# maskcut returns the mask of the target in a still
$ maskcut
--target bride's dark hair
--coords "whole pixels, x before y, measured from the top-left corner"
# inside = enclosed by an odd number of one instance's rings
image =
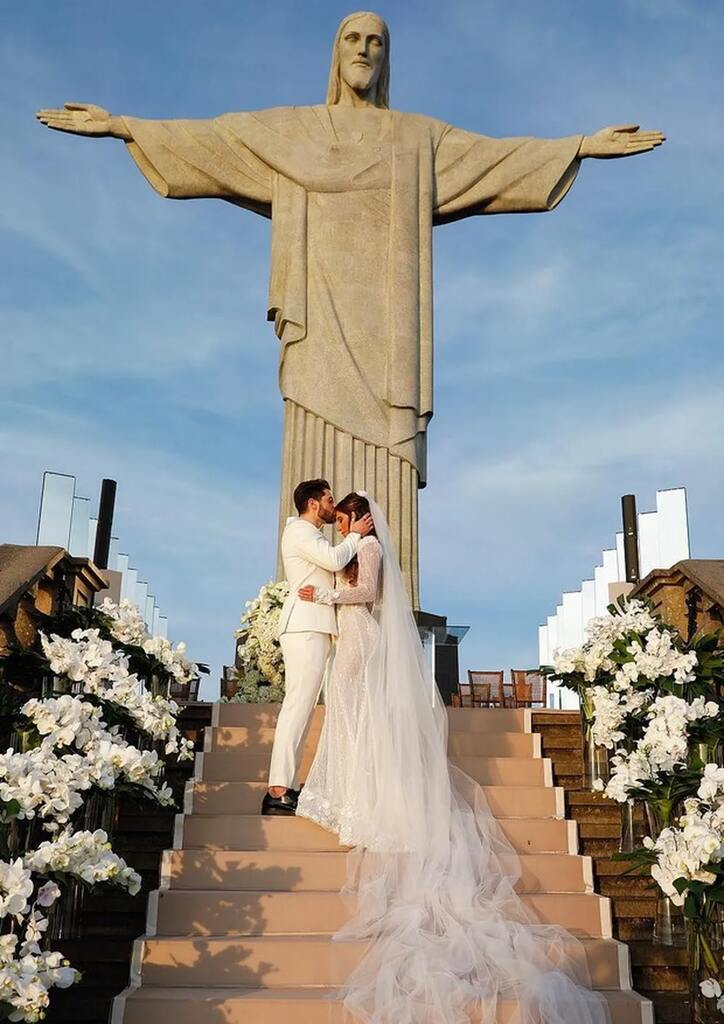
[[[354,491],[348,494],[335,505],[335,512],[340,512],[352,518],[352,514],[358,520],[370,512],[370,505],[368,499],[364,496]],[[356,555],[347,565],[344,570],[344,576],[356,583],[358,571],[358,559]],[[368,536],[377,536],[374,527]]]

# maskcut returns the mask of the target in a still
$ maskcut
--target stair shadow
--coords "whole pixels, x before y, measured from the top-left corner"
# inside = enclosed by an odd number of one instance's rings
[[[204,872],[204,890],[179,888],[171,878],[169,889],[159,894],[159,923],[163,925],[163,901],[185,892],[208,893],[209,901],[194,913],[188,915],[180,908],[169,915],[169,925],[178,922],[171,935],[157,934],[152,942],[183,937],[192,940],[181,956],[170,941],[166,948],[148,952],[141,973],[142,987],[145,973],[152,965],[153,987],[199,988],[199,996],[206,989],[227,989],[237,998],[240,990],[275,988],[284,970],[279,960],[260,960],[252,946],[254,938],[267,934],[268,922],[263,903],[263,892],[299,891],[302,878],[302,868],[260,865],[254,861],[254,851],[250,851],[244,864],[219,864],[207,855],[211,852],[224,852],[224,848],[208,847],[184,849],[185,867],[191,872]],[[255,754],[271,757],[274,721],[265,716],[260,721],[243,723],[248,732],[243,743],[232,746],[216,745],[215,751],[231,754]],[[228,1024],[230,1009],[207,998],[199,1003],[199,1024]],[[217,726],[219,744],[233,739],[232,726]],[[230,911],[236,913],[232,933],[229,929]],[[237,893],[245,893],[241,905],[231,897]],[[314,732],[307,742],[317,744]],[[255,781],[267,781],[260,772]],[[216,940],[228,940],[230,945],[223,945]]]
[[[183,959],[174,956],[173,946],[169,942],[167,961],[153,966],[153,985],[165,987],[234,988],[275,988],[275,976],[279,974],[279,966],[271,961],[249,962],[255,952],[248,948],[253,938],[267,934],[267,920],[263,907],[261,891],[294,891],[301,880],[302,871],[297,868],[258,868],[253,863],[245,865],[243,871],[235,865],[207,872],[209,902],[201,913],[187,921],[181,920],[182,927],[174,928],[173,935],[159,934],[157,940],[183,936],[194,940],[193,949],[187,947]],[[233,931],[229,932],[229,910],[239,911],[239,903],[230,897],[237,892],[244,892],[241,910],[234,922]],[[161,901],[186,892],[200,892],[173,887],[161,895]],[[208,866],[205,860],[190,857],[192,866],[206,870]],[[232,947],[221,948],[213,939],[227,939],[234,942]],[[186,980],[179,982],[177,976],[178,967],[183,967]],[[219,1020],[228,1019],[222,1015]]]

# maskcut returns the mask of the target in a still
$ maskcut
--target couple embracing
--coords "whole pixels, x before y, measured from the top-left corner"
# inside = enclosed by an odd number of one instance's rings
[[[262,806],[262,814],[298,813],[339,834],[342,842],[353,844],[346,825],[354,798],[344,787],[342,758],[357,732],[356,714],[359,710],[367,657],[373,648],[378,627],[370,611],[376,600],[382,558],[367,495],[353,492],[336,505],[328,481],[319,479],[300,482],[293,495],[299,516],[288,519],[280,546],[290,591],[280,614],[279,634],[285,665],[285,697],[277,722],[269,776],[269,789]],[[337,638],[335,656],[325,690],[325,720],[313,768],[300,795],[296,789],[298,772],[311,714],[317,702],[329,660],[333,637]],[[334,548],[321,531],[322,526],[335,523],[344,540]],[[339,573],[339,587],[335,590],[335,573]]]
[[[299,517],[288,521],[282,540],[282,556],[291,591],[281,613],[280,634],[286,669],[286,696],[279,716],[263,812],[302,815],[337,835],[350,850],[345,895],[352,898],[351,917],[334,938],[362,942],[365,952],[339,992],[351,1017],[370,1024],[496,1024],[502,1000],[516,1002],[515,1024],[607,1024],[610,1018],[605,1000],[590,988],[583,948],[560,926],[539,924],[514,891],[521,872],[516,855],[490,812],[481,786],[447,761],[448,718],[424,654],[385,517],[370,495],[354,492],[335,505],[327,480],[300,483],[294,494]],[[295,788],[307,727],[326,672],[325,716],[316,755],[301,793]],[[344,540],[334,548],[320,532],[323,525],[335,521]],[[336,640],[331,670],[327,664],[333,636]]]

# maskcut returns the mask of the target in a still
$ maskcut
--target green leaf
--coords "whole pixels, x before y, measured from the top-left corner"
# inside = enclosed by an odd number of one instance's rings
[[[21,811],[21,805],[19,801],[15,799],[11,799],[10,801],[2,802],[2,806],[0,809],[0,819],[4,822],[8,822],[15,818]]]
[[[698,905],[695,897],[692,893],[688,893],[684,900],[683,910],[684,916],[691,919],[694,919],[698,917]]]

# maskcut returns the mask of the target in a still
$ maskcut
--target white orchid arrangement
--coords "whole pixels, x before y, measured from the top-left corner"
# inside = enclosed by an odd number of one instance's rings
[[[118,644],[131,662],[131,671],[144,676],[159,676],[182,686],[187,685],[199,678],[200,673],[209,672],[206,665],[190,661],[186,656],[186,645],[181,641],[175,646],[163,636],[149,636],[146,632],[144,620],[136,605],[124,598],[118,605],[106,597],[99,608],[94,610],[93,620],[100,622],[106,635]]]
[[[610,751],[611,777],[593,785],[619,804],[636,799],[646,803],[652,833],[639,851],[616,856],[631,861],[633,867],[646,868],[663,894],[682,909],[692,928],[691,965],[698,973],[703,966],[710,976],[701,980],[702,997],[717,1000],[716,1007],[724,1016],[724,963],[708,941],[706,931],[724,903],[724,769],[715,760],[724,739],[724,660],[722,648],[723,630],[686,641],[643,601],[623,601],[609,609],[610,615],[590,623],[582,647],[556,653],[553,667],[544,671],[579,692],[584,715],[595,742]]]
[[[643,732],[633,749],[619,748],[613,756],[611,778],[607,784],[597,783],[595,787],[622,804],[632,797],[656,799],[661,788],[678,788],[677,783],[689,789],[693,783],[691,776],[687,770],[692,726],[718,718],[720,708],[716,701],[706,701],[702,695],[689,702],[672,694],[654,698],[645,710]],[[696,773],[694,781],[699,780]]]
[[[582,647],[555,653],[553,666],[543,671],[579,693],[584,714],[596,744],[611,751],[611,777],[607,785],[600,781],[595,785],[610,797],[622,803],[633,797],[642,798],[659,796],[657,788],[676,781],[679,800],[695,791],[699,777],[687,772],[693,742],[715,742],[723,729],[718,719],[720,702],[704,698],[716,691],[715,683],[724,671],[724,665],[717,649],[717,634],[700,637],[686,644],[675,629],[664,624],[644,600],[625,600],[611,607],[609,616],[594,619],[588,626]]]
[[[110,620],[109,629],[114,638],[122,643],[137,646],[142,645],[147,636],[145,621],[137,605],[127,599],[122,599],[118,605],[107,596],[99,607],[100,612]]]
[[[197,677],[200,669],[186,658],[184,645],[173,646],[164,638],[147,636],[140,612],[128,602],[115,605],[106,599],[100,612],[84,610],[86,620],[63,636],[62,631],[40,636],[40,650],[25,657],[32,670],[23,677],[52,676],[51,696],[33,696],[19,704],[15,696],[10,719],[23,743],[0,754],[0,1020],[37,1022],[45,1016],[51,988],[71,986],[80,976],[59,953],[41,949],[49,922],[48,911],[58,898],[69,894],[71,879],[85,887],[109,883],[135,895],[141,889],[141,877],[113,850],[106,831],[75,828],[74,823],[91,793],[127,791],[166,807],[174,803],[172,789],[164,783],[165,762],[160,754],[193,757],[193,744],[182,736],[177,724],[179,705],[161,693],[150,692],[145,683],[151,673],[184,684]],[[16,822],[25,827],[26,839],[10,838]]]
[[[193,756],[191,746],[180,735],[175,723],[180,708],[175,702],[159,694],[153,695],[146,690],[142,680],[129,670],[129,660],[126,654],[114,648],[113,644],[101,638],[99,630],[77,628],[68,639],[54,634],[49,637],[41,635],[42,647],[52,672],[57,677],[66,677],[82,694],[97,697],[112,717],[130,719],[140,732],[145,733],[154,741],[165,741],[165,754],[176,753],[181,758]]]
[[[4,1020],[33,1022],[42,1020],[49,1003],[49,991],[54,987],[67,988],[79,979],[79,974],[60,953],[40,950],[49,920],[44,912],[52,906],[61,893],[59,886],[51,880],[37,886],[30,869],[20,857],[11,862],[0,861],[0,919],[4,932],[0,937],[0,1011],[4,1011]]]
[[[280,702],[284,695],[284,664],[278,636],[278,627],[282,606],[289,592],[288,582],[266,583],[253,600],[247,602],[240,628],[236,631],[238,668],[236,675],[238,688],[233,701],[254,703]]]
[[[114,853],[105,831],[99,829],[93,832],[86,830],[74,832],[68,829],[51,840],[42,842],[37,849],[25,855],[23,863],[26,868],[41,875],[66,875],[75,877],[90,886],[104,882],[108,882],[125,889],[132,895],[136,895],[141,889],[141,876],[126,864],[123,858]]]
[[[53,988],[68,988],[80,979],[80,975],[59,952],[41,950],[36,937],[40,935],[48,920],[35,912],[23,939],[13,933],[0,935],[0,1009],[5,1011],[4,1019],[14,1022],[37,1022],[43,1019],[50,1002],[49,992]]]

